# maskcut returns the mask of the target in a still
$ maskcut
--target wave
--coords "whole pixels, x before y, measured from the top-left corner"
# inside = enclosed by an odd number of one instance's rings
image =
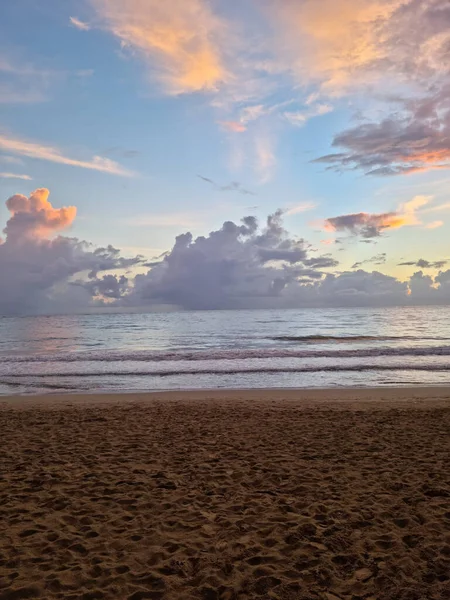
[[[420,365],[402,364],[400,365],[334,365],[295,367],[264,367],[232,368],[216,369],[212,368],[202,369],[184,369],[157,371],[133,371],[125,372],[107,371],[66,373],[62,372],[47,374],[10,374],[0,379],[0,383],[9,384],[18,380],[51,379],[55,377],[68,379],[75,378],[124,377],[160,377],[198,375],[234,375],[280,373],[350,372],[381,371],[403,371],[450,372],[450,364],[432,365]]]
[[[372,341],[388,341],[411,340],[447,340],[450,338],[440,337],[423,337],[419,338],[412,336],[383,336],[361,335],[336,336],[330,335],[323,335],[315,334],[317,335],[293,336],[289,336],[287,335],[270,337],[269,339],[275,341],[304,342],[304,343],[313,342],[335,342],[340,343]]]
[[[10,365],[28,363],[42,363],[113,362],[172,362],[184,361],[189,362],[223,360],[265,359],[288,358],[350,358],[396,356],[450,356],[450,346],[420,346],[416,347],[391,348],[387,347],[374,347],[362,349],[316,350],[301,350],[293,348],[272,348],[217,349],[194,351],[178,351],[166,352],[149,350],[145,351],[100,351],[96,350],[74,353],[22,356],[4,356],[0,358],[0,365]]]

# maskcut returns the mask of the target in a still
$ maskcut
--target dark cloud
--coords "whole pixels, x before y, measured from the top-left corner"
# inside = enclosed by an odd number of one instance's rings
[[[318,158],[315,162],[324,163],[337,170],[359,169],[370,175],[387,176],[438,168],[450,168],[450,6],[448,0],[410,0],[402,3],[387,20],[381,23],[376,33],[378,58],[364,68],[375,73],[384,73],[403,92],[386,94],[384,98],[392,107],[387,115],[378,122],[363,122],[336,135],[332,144],[336,152]],[[382,94],[377,93],[378,100],[382,99]]]
[[[325,230],[330,231],[347,232],[353,235],[358,235],[364,238],[372,238],[379,237],[384,230],[398,226],[399,215],[395,212],[378,214],[360,213],[342,215],[335,217],[329,218],[325,220]]]
[[[396,278],[388,276],[376,271],[370,273],[360,270],[350,272],[345,272],[339,275],[328,275],[318,288],[320,304],[328,306],[379,306],[403,304],[407,303],[408,295],[408,288],[407,283],[398,281]]]
[[[358,269],[363,265],[368,264],[381,265],[385,263],[386,261],[386,253],[381,253],[379,254],[374,256],[368,259],[358,262],[354,263],[351,268],[354,269]]]
[[[208,237],[199,237],[195,239],[188,233],[178,236],[174,246],[161,263],[156,265],[145,275],[138,275],[135,280],[135,289],[127,301],[132,300],[135,304],[160,303],[174,304],[187,308],[234,308],[289,303],[295,295],[304,292],[301,281],[313,283],[324,278],[323,269],[337,266],[337,262],[331,256],[309,258],[305,241],[292,238],[283,227],[281,210],[268,217],[265,227],[260,231],[255,217],[245,217],[240,224],[226,221],[219,230],[211,232]]]
[[[409,261],[398,263],[398,266],[413,266],[417,267],[421,269],[427,269],[431,268],[436,269],[442,269],[450,260],[443,260],[435,261],[431,262],[423,259],[420,259],[416,261]]]
[[[385,176],[410,173],[433,168],[450,168],[450,109],[448,95],[445,100],[434,103],[427,98],[420,102],[406,102],[401,115],[394,115],[378,123],[364,123],[341,133],[334,138],[332,146],[343,148],[342,152],[325,155],[314,161],[328,164],[336,170],[361,169],[368,175]],[[427,110],[431,110],[430,104],[434,104],[434,116],[423,116]]]
[[[129,290],[129,279],[123,275],[119,277],[118,275],[107,274],[100,278],[96,278],[89,281],[79,281],[73,282],[73,284],[81,287],[88,291],[93,298],[97,297],[101,297],[113,299],[118,299],[123,297]]]
[[[226,185],[220,185],[211,179],[198,174],[197,177],[213,186],[215,190],[224,192],[229,191],[233,191],[245,195],[256,195],[255,193],[246,189],[242,186],[240,182],[234,181]]]

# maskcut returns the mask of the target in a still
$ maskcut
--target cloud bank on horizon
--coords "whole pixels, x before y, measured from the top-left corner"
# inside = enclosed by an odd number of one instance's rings
[[[434,264],[422,259],[408,263],[416,267],[441,269],[434,278],[417,271],[405,283],[376,271],[368,272],[358,267],[366,263],[383,264],[386,259],[385,253],[353,266],[353,271],[340,271],[338,262],[328,254],[318,256],[305,240],[293,237],[283,226],[281,209],[268,217],[265,226],[261,228],[254,216],[245,216],[239,225],[229,220],[207,236],[194,237],[188,232],[178,235],[172,248],[156,261],[146,264],[143,256],[123,257],[118,249],[111,246],[96,248],[88,242],[58,234],[71,226],[76,216],[76,207],[54,208],[49,200],[49,189],[42,188],[34,191],[29,197],[17,194],[7,200],[6,205],[11,215],[4,230],[5,238],[0,244],[0,278],[3,283],[0,299],[0,314],[7,315],[78,311],[94,307],[139,308],[166,305],[182,309],[280,308],[311,306],[380,306],[415,303],[437,303],[450,301],[450,269],[442,271],[448,260],[442,260]],[[133,274],[133,267],[147,265],[148,271],[142,274]]]

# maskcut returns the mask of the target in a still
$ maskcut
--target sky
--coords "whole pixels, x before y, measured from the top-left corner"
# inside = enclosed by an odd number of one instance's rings
[[[161,306],[188,309],[450,303],[450,197],[450,5],[447,0],[175,0],[18,0],[0,5],[0,314],[21,314],[82,311],[89,308],[154,309]]]

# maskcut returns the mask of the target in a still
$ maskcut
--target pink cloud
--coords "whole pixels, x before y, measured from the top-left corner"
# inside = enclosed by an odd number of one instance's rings
[[[220,124],[225,130],[237,133],[241,133],[246,131],[247,129],[246,125],[238,121],[219,121]]]
[[[72,206],[55,209],[48,200],[49,194],[49,190],[45,188],[40,188],[31,193],[28,198],[21,194],[16,194],[10,197],[6,203],[7,207],[11,214],[4,231],[8,236],[16,239],[31,238],[43,238],[52,233],[66,229],[72,224],[76,216],[76,207]]]

